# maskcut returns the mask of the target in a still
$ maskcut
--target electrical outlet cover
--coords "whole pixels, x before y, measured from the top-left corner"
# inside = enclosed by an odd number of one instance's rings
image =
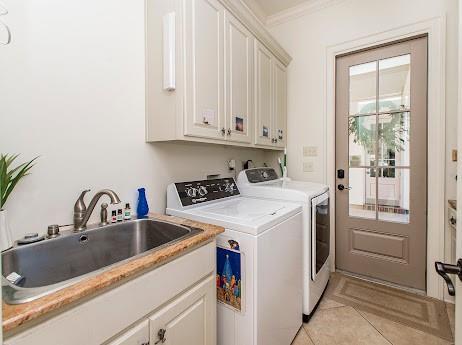
[[[303,165],[303,172],[313,172],[314,170],[314,163],[311,161],[307,161],[309,162],[304,162]]]
[[[308,157],[316,157],[317,155],[317,147],[315,146],[307,146],[303,147],[303,156]]]

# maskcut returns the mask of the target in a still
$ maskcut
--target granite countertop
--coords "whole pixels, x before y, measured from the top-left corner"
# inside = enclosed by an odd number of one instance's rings
[[[177,256],[181,256],[184,252],[190,249],[201,245],[211,240],[224,231],[224,228],[218,226],[187,220],[181,218],[157,214],[149,214],[153,218],[178,224],[182,224],[202,229],[204,231],[196,235],[173,244],[155,252],[130,260],[124,264],[118,265],[102,273],[92,277],[87,278],[82,281],[46,296],[30,302],[16,305],[10,305],[3,302],[3,331],[8,332],[24,324],[42,317],[50,313],[57,312],[65,307],[76,305],[81,299],[90,297],[105,289],[111,288],[111,285],[117,286],[117,284],[129,278],[149,269],[171,260]]]
[[[448,202],[449,206],[455,210],[457,210],[457,201],[455,200],[448,200]]]

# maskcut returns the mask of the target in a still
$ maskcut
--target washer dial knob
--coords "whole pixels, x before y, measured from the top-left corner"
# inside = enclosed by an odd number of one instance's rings
[[[199,195],[202,196],[206,196],[204,195],[208,194],[208,192],[205,186],[200,186],[198,190]]]
[[[195,188],[193,187],[189,188],[187,190],[187,195],[192,198],[196,197],[197,192]]]

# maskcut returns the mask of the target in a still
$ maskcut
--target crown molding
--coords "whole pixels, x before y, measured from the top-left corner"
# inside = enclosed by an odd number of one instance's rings
[[[258,19],[257,15],[241,0],[220,0],[223,5],[237,18],[241,21],[254,36],[276,56],[285,67],[288,66],[292,59],[291,57],[269,32],[262,21]]]
[[[310,14],[345,1],[346,0],[308,0],[308,1],[277,13],[273,15],[267,17],[266,22],[267,27],[273,27],[294,19]]]
[[[266,21],[268,16],[259,3],[255,0],[241,0],[241,1],[255,16],[263,25],[266,25]]]

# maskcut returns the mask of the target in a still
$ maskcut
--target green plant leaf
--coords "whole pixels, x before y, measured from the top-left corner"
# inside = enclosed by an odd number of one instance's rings
[[[34,165],[34,161],[39,157],[36,157],[30,161],[21,164],[14,168],[10,168],[13,163],[19,155],[15,155],[1,154],[0,157],[0,209],[5,204],[9,196],[12,192],[18,183],[23,177],[27,176]]]

